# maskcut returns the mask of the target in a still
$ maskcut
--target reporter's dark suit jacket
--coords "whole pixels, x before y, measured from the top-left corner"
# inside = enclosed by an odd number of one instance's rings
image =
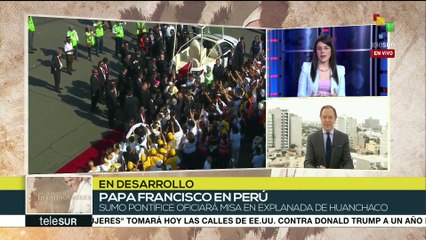
[[[335,129],[332,142],[332,148],[331,159],[329,168],[340,169],[353,169],[354,167],[352,158],[350,152],[349,139],[347,135]],[[317,132],[312,134],[308,137],[307,144],[307,149],[304,164],[304,168],[315,168],[321,165],[326,167],[325,154],[325,146],[324,142],[322,129]]]

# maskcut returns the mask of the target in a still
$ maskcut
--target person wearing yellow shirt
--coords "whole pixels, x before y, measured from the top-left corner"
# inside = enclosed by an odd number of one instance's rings
[[[157,162],[161,160],[155,156],[148,156],[147,158],[145,154],[143,154],[141,158],[141,160],[143,164],[145,172],[146,171],[150,171],[152,167],[156,166]]]
[[[180,158],[176,155],[176,151],[175,149],[171,149],[168,154],[167,159],[164,164],[166,165],[166,169],[169,170],[177,170],[179,167],[179,165],[181,162]]]

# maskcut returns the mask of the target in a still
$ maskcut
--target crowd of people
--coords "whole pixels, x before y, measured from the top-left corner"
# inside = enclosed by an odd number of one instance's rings
[[[110,61],[106,56],[93,68],[90,79],[91,109],[93,113],[99,112],[98,104],[106,104],[109,127],[123,126],[123,140],[104,150],[102,159],[91,159],[87,171],[95,172],[144,171],[187,169],[218,169],[240,167],[265,167],[265,90],[266,80],[265,53],[262,49],[262,43],[257,36],[247,54],[243,36],[233,52],[244,54],[242,59],[237,55],[238,61],[230,55],[224,68],[223,58],[217,58],[214,66],[206,68],[203,75],[192,74],[189,68],[175,70],[172,66],[172,58],[178,48],[191,38],[187,26],[181,26],[176,29],[158,24],[148,30],[142,22],[137,23],[137,38],[130,42],[123,41],[123,24],[119,22],[110,27],[115,36],[116,42],[115,54],[120,60],[122,69],[116,78],[110,72]],[[96,48],[96,55],[103,52],[103,33],[105,23],[96,20],[92,26],[87,26],[85,31],[89,61],[93,52]],[[249,165],[240,163],[241,155],[253,159]],[[72,31],[67,41],[68,45],[72,45]],[[69,54],[75,57],[75,50]],[[71,65],[69,73],[73,70]]]

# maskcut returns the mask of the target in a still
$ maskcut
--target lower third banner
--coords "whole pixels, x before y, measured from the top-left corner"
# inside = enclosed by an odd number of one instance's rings
[[[322,180],[318,179],[228,178],[193,178],[189,179],[155,178],[94,178],[92,225],[96,227],[114,226],[119,227],[153,227],[158,226],[181,227],[201,227],[205,226],[218,227],[299,227],[426,227],[426,212],[424,179],[395,179],[391,180],[375,179],[338,178]]]

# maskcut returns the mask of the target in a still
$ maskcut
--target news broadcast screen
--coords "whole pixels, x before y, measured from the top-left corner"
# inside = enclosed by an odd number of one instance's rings
[[[425,65],[425,3],[421,2],[309,2],[156,1],[152,2],[85,2],[1,3],[0,37],[2,84],[1,148],[3,152],[0,186],[0,237],[6,239],[343,239],[423,239],[426,225],[424,139]]]
[[[129,21],[112,21],[39,17],[31,17],[32,21],[38,21],[46,30],[49,37],[37,44],[46,56],[37,56],[35,51],[29,55],[29,75],[29,154],[28,165],[30,174],[56,173],[197,170],[206,170],[244,168],[265,168],[265,160],[261,158],[252,164],[255,148],[265,149],[266,70],[265,47],[262,40],[266,35],[264,29],[249,29],[197,24],[178,24]],[[55,63],[50,67],[54,82],[43,82],[50,60]],[[46,124],[52,131],[45,131]],[[56,34],[64,28],[64,34]]]

